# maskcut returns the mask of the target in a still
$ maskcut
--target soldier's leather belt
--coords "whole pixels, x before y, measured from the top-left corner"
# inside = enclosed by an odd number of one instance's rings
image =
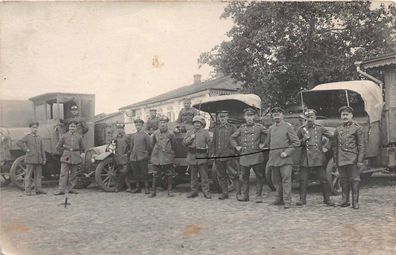
[[[187,150],[191,153],[207,153],[208,151],[207,149],[199,148],[190,148]]]

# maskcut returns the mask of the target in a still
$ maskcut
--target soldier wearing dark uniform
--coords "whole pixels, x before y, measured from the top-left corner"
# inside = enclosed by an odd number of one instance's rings
[[[155,109],[150,109],[150,115],[146,123],[146,127],[145,129],[148,134],[151,135],[158,129],[159,125],[159,119],[157,115],[157,110]]]
[[[153,181],[152,185],[153,189],[152,193],[150,197],[156,197],[156,185],[158,180],[164,175],[166,176],[167,180],[167,188],[169,197],[173,197],[172,188],[174,172],[174,161],[176,146],[176,142],[174,134],[168,130],[168,126],[169,118],[165,116],[161,116],[159,119],[159,129],[154,132],[153,137],[153,150],[151,156],[151,162],[153,166]]]
[[[61,168],[59,180],[59,185],[58,190],[53,194],[58,195],[64,194],[67,188],[69,193],[78,194],[78,192],[73,189],[76,183],[77,172],[78,168],[82,161],[81,154],[85,152],[85,147],[82,136],[77,132],[77,121],[70,121],[69,127],[69,131],[62,136],[59,141],[56,147],[58,151],[62,153],[61,160]]]
[[[276,188],[277,196],[274,205],[284,205],[285,210],[291,207],[291,193],[292,183],[291,179],[293,162],[292,158],[292,154],[300,144],[300,142],[292,125],[283,120],[283,109],[279,107],[274,107],[271,111],[275,123],[270,126],[266,143],[268,145],[270,150],[269,155],[269,159],[267,165],[271,168],[273,181]]]
[[[325,151],[329,149],[323,146],[327,136],[327,140],[332,138],[332,134],[327,129],[320,125],[315,123],[316,117],[316,110],[310,109],[304,112],[306,123],[298,129],[297,134],[300,140],[302,146],[300,158],[300,169],[301,173],[300,178],[300,200],[295,204],[299,206],[306,204],[306,200],[308,180],[309,173],[313,171],[317,172],[320,180],[324,201],[324,203],[330,206],[334,206],[334,204],[330,198],[330,192],[326,176],[326,171],[324,167],[326,163]]]
[[[234,158],[226,158],[229,156],[234,156],[235,152],[230,140],[231,136],[237,129],[234,125],[228,123],[229,111],[220,111],[218,113],[219,123],[215,127],[213,133],[213,153],[215,157],[224,157],[215,160],[215,164],[216,168],[217,176],[222,192],[221,196],[218,198],[221,200],[228,198],[228,177],[232,180],[236,191],[237,197],[240,195],[240,186],[239,173],[238,169],[237,162]]]
[[[209,188],[208,173],[208,153],[211,145],[211,141],[209,132],[204,129],[206,122],[204,118],[200,116],[195,116],[192,121],[194,126],[194,129],[188,131],[184,139],[183,140],[183,144],[188,147],[188,151],[186,160],[188,164],[191,171],[191,193],[186,197],[191,198],[198,196],[198,171],[201,178],[201,185],[203,193],[205,198],[211,199]]]
[[[34,194],[46,194],[46,192],[42,190],[42,184],[41,180],[42,176],[42,166],[46,164],[46,156],[43,145],[41,137],[37,133],[39,123],[35,121],[28,124],[32,132],[24,136],[21,140],[17,141],[17,145],[26,153],[24,161],[26,165],[26,172],[24,180],[25,188],[25,192],[24,194],[29,196],[32,195],[32,174],[34,177]]]
[[[256,111],[252,108],[248,108],[244,110],[244,117],[247,122],[239,127],[231,136],[231,144],[238,152],[242,154],[239,162],[241,167],[242,185],[242,191],[243,197],[238,199],[240,201],[249,201],[249,185],[250,169],[252,168],[256,176],[256,197],[255,199],[256,203],[262,203],[262,189],[263,189],[265,169],[263,164],[264,160],[264,156],[262,152],[260,152],[264,147],[264,142],[266,137],[267,131],[263,125],[254,122]],[[243,155],[244,154],[250,154],[248,155]]]
[[[342,190],[342,200],[341,207],[346,207],[350,206],[349,199],[350,188],[352,185],[352,206],[354,209],[358,209],[360,174],[361,169],[363,165],[363,160],[365,156],[365,144],[363,132],[361,126],[352,120],[353,116],[353,108],[348,106],[342,106],[339,110],[343,123],[337,127],[334,133],[334,162],[339,171]]]
[[[73,105],[70,107],[70,111],[72,115],[72,116],[70,119],[66,120],[66,131],[68,131],[69,126],[71,122],[73,122],[77,123],[77,130],[79,134],[83,135],[88,132],[89,129],[87,123],[80,117],[79,110],[77,105]]]
[[[179,113],[178,117],[176,121],[178,123],[181,130],[188,130],[192,129],[192,122],[194,117],[198,115],[198,110],[195,110],[197,109],[191,107],[191,99],[189,98],[184,98],[183,101],[184,106]],[[178,128],[177,131],[179,131]]]
[[[148,173],[148,162],[150,155],[151,147],[151,143],[150,136],[142,129],[143,127],[144,121],[140,119],[136,119],[134,122],[137,132],[131,135],[131,140],[130,151],[131,149],[130,160],[131,164],[134,178],[136,181],[136,189],[133,190],[132,193],[141,193],[141,182],[144,182],[145,194],[149,194]]]
[[[116,123],[117,132],[117,136],[111,141],[115,144],[115,148],[113,148],[114,157],[115,163],[117,167],[120,171],[119,179],[116,188],[115,186],[115,191],[117,192],[124,187],[125,183],[127,186],[127,192],[131,192],[131,187],[128,176],[129,169],[128,166],[128,158],[130,150],[130,139],[125,133],[124,129],[125,125],[121,123]],[[108,149],[111,146],[109,145]]]

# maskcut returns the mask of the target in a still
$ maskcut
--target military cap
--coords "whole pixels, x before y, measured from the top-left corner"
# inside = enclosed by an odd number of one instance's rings
[[[315,115],[315,117],[317,113],[316,110],[312,109],[308,109],[304,112],[304,116],[308,117],[309,116]]]
[[[78,110],[78,106],[76,105],[72,105],[70,108],[70,110]]]
[[[346,111],[352,113],[354,112],[353,108],[349,106],[343,106],[339,108],[338,112],[340,113],[344,111]]]
[[[145,124],[143,123],[145,122],[141,119],[138,118],[134,120],[135,125],[137,123]]]
[[[114,125],[116,125],[116,128],[124,128],[125,126],[125,124],[123,123],[118,123],[118,122]]]
[[[204,118],[202,116],[196,115],[198,116],[194,116],[192,122],[192,123],[196,122],[200,122],[203,126],[206,126],[206,122]]]
[[[159,119],[159,121],[169,122],[169,118],[168,117],[163,115],[164,116],[160,116]]]
[[[33,120],[28,122],[30,123],[29,124],[28,123],[29,127],[35,126],[33,125],[39,126],[39,125],[38,121]]]
[[[69,121],[68,124],[69,125],[73,124],[77,125],[80,123],[76,120],[73,120],[73,119]]]
[[[270,112],[272,113],[270,114],[277,113],[284,113],[285,112],[284,109],[283,109],[280,107],[273,107]]]
[[[251,115],[252,115],[256,114],[256,110],[250,107],[246,108],[242,111],[246,114]]]

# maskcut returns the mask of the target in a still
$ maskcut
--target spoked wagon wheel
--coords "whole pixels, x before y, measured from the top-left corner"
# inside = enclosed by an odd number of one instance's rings
[[[95,178],[98,185],[105,191],[110,192],[115,190],[118,180],[118,176],[119,174],[114,161],[113,158],[110,157],[99,163],[96,169],[95,174]]]
[[[341,190],[340,181],[340,176],[338,171],[335,166],[333,158],[331,158],[328,163],[326,167],[326,175],[327,181],[329,185],[330,190],[333,195],[337,195],[340,194]]]
[[[10,175],[12,183],[19,188],[23,190],[24,188],[24,180],[26,172],[26,166],[24,162],[24,160],[25,156],[21,156],[17,158],[12,165],[10,172]]]

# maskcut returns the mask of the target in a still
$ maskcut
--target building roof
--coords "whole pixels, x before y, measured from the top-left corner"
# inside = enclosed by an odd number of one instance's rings
[[[49,92],[51,93],[47,93],[39,95],[29,98],[29,100],[34,101],[41,101],[55,99],[58,97],[56,96],[89,96],[93,97],[96,95],[94,94],[90,94],[74,93],[56,92]]]
[[[122,115],[122,112],[116,112],[108,114],[102,113],[95,116],[95,122],[102,121],[112,117],[114,117],[118,115]]]
[[[358,64],[362,65],[363,68],[367,69],[374,68],[391,65],[395,65],[396,63],[396,52],[395,52],[393,53],[392,53],[376,57],[372,58],[357,62],[354,64]]]
[[[228,76],[223,77],[216,79],[198,83],[181,87],[148,99],[132,104],[119,108],[119,110],[125,110],[131,108],[139,107],[145,105],[159,102],[181,97],[189,96],[189,95],[203,91],[213,89],[235,91],[242,87],[241,86],[240,83],[236,82]]]

